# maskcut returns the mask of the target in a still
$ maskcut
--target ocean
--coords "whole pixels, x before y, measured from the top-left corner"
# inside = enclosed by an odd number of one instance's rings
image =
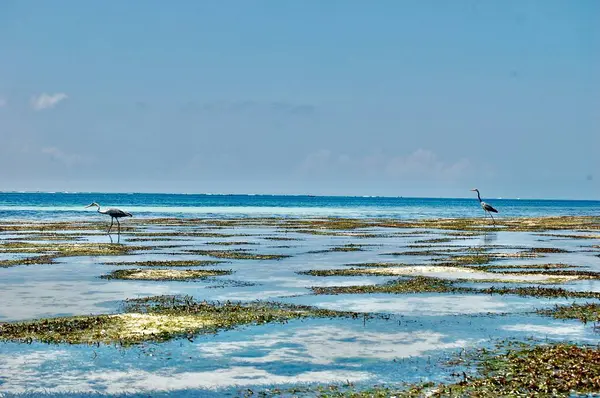
[[[494,350],[500,342],[598,344],[598,335],[592,323],[540,315],[536,310],[552,310],[558,305],[584,304],[596,299],[600,286],[600,260],[597,228],[587,223],[572,229],[526,231],[504,225],[491,227],[475,197],[460,199],[426,198],[74,193],[0,193],[0,240],[0,397],[91,397],[102,396],[145,397],[178,397],[271,396],[275,388],[285,392],[308,388],[306,396],[330,384],[367,390],[379,385],[402,387],[407,383],[451,383],[463,380],[462,372],[473,375],[473,363],[450,365],[449,360],[479,349]],[[40,341],[11,341],[1,327],[4,322],[32,322],[36,330],[46,330],[42,319],[122,313],[130,299],[150,299],[167,295],[187,296],[216,307],[231,301],[243,305],[259,302],[272,309],[287,306],[308,306],[338,312],[332,317],[311,316],[279,322],[242,323],[216,330],[195,326],[172,332],[165,341],[156,341],[142,321],[129,327],[143,337],[143,343],[122,346],[121,337],[91,345],[61,331],[69,343],[47,344]],[[269,217],[390,217],[408,219],[446,217],[481,217],[473,229],[411,228],[390,225],[363,229],[324,229],[309,223],[242,222],[225,225],[204,218]],[[499,209],[499,217],[600,215],[600,201],[485,199]],[[85,206],[94,201],[133,212],[134,219],[122,220],[123,232],[105,233],[111,219]],[[148,222],[155,217],[203,218],[199,222]],[[96,221],[83,227],[67,222],[40,228],[35,221]],[[415,281],[414,290],[401,288],[408,279]],[[105,329],[97,330],[89,336],[104,336]],[[81,328],[98,328],[95,321]],[[57,321],[73,327],[70,319]],[[352,317],[339,311],[357,312]]]
[[[5,192],[0,194],[0,217],[4,219],[32,219],[36,220],[57,219],[68,220],[89,218],[95,211],[84,207],[94,201],[105,207],[118,207],[133,213],[135,217],[183,217],[206,218],[255,217],[309,217],[398,218],[405,219],[475,217],[484,215],[476,198],[428,198],[328,196],[244,195],[180,194],[125,193],[29,193]],[[575,215],[580,216],[600,214],[600,201],[569,200],[505,199],[483,198],[499,210],[498,217],[529,217]]]

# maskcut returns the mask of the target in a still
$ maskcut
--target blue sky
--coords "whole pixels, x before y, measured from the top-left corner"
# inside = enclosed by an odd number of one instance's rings
[[[473,186],[489,197],[580,198],[598,199],[600,191],[600,1],[411,1],[385,0],[161,1],[49,2],[6,0],[0,5],[0,190],[286,193],[465,197]]]

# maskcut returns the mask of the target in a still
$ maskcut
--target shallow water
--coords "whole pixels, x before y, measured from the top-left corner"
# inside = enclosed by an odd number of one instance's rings
[[[201,231],[237,235],[230,237],[170,236],[173,232],[201,230],[192,226],[142,226],[136,232],[156,232],[159,240],[137,241],[138,236],[129,232],[121,234],[119,243],[154,248],[123,256],[85,256],[60,258],[53,264],[0,268],[0,323],[47,317],[118,312],[124,299],[165,294],[186,294],[202,300],[237,301],[269,300],[372,314],[368,317],[295,320],[287,323],[240,327],[212,335],[198,335],[191,341],[180,339],[158,344],[148,343],[132,347],[0,343],[0,394],[125,393],[179,394],[193,396],[221,396],[226,393],[237,395],[243,388],[261,389],[311,383],[319,384],[352,382],[361,387],[384,383],[456,381],[443,361],[466,349],[492,345],[502,338],[597,343],[600,339],[591,326],[575,321],[561,321],[535,314],[535,310],[575,302],[587,302],[595,300],[549,299],[503,295],[447,294],[368,294],[314,295],[310,287],[380,284],[397,278],[388,276],[340,276],[320,277],[297,273],[310,270],[347,269],[358,264],[379,262],[435,265],[435,255],[388,255],[392,253],[436,249],[407,247],[422,239],[448,237],[445,230],[370,229],[381,236],[370,238],[316,235],[282,231],[270,226],[223,228],[202,227]],[[562,263],[600,272],[598,241],[583,239],[555,239],[535,233],[500,231],[434,245],[462,250],[452,254],[468,254],[467,248],[487,248],[494,253],[514,253],[526,248],[561,248],[568,253],[549,253],[536,258],[505,258],[494,261],[493,265],[526,265]],[[98,277],[137,261],[216,260],[209,256],[190,254],[187,250],[224,250],[247,249],[251,253],[291,255],[279,260],[219,259],[225,262],[207,266],[181,268],[232,270],[234,274],[194,281],[137,281],[105,280]],[[15,204],[4,194],[0,208],[25,222],[58,218],[44,203]],[[584,279],[556,285],[569,290],[600,291],[600,281]],[[109,243],[117,238],[93,231],[66,231],[85,236],[85,242]],[[363,245],[363,251],[333,252],[326,250],[349,244]],[[29,254],[0,252],[0,260],[36,256]],[[566,213],[576,207],[581,212],[592,211],[588,202],[561,209]],[[464,282],[463,286],[500,286],[517,284]],[[98,215],[69,210],[71,216],[98,219]],[[0,244],[16,234],[0,231]],[[267,240],[266,236],[296,238],[289,241]],[[236,245],[218,245],[214,242],[244,242]],[[89,202],[89,194],[76,199]],[[109,196],[118,203],[126,198]],[[243,214],[255,217],[254,209]],[[535,286],[533,281],[518,286]],[[126,265],[106,265],[116,261]],[[576,231],[560,231],[571,235]]]

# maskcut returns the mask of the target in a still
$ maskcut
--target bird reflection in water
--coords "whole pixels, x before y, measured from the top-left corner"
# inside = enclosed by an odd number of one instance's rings
[[[482,241],[482,245],[485,246],[493,244],[497,239],[497,233],[495,232],[486,232],[483,234]]]

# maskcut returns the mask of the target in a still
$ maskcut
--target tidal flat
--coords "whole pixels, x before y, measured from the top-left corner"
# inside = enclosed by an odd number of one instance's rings
[[[120,236],[104,234],[106,223],[79,220],[68,222],[22,220],[0,223],[0,396],[79,396],[88,394],[173,396],[294,396],[365,397],[475,396],[519,394],[565,396],[600,392],[598,344],[600,340],[600,217],[501,218],[494,227],[482,218],[416,220],[328,218],[137,218],[123,222]],[[538,364],[552,362],[551,371]]]

